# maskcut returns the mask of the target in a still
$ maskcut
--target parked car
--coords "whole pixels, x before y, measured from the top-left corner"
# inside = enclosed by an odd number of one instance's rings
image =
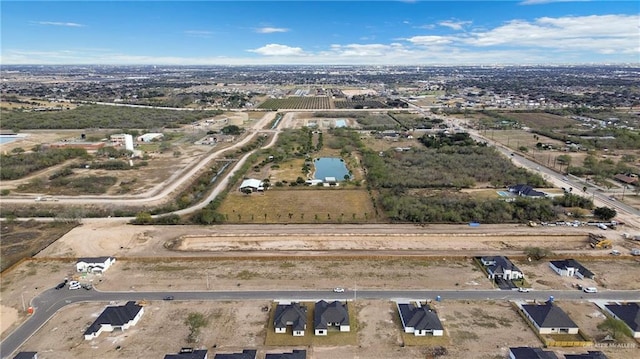
[[[597,293],[597,288],[595,287],[587,287],[583,288],[583,290],[585,293]]]
[[[77,282],[73,283],[73,282],[69,284],[69,289],[71,290],[75,290],[80,289],[83,287],[80,285],[81,284]]]
[[[629,253],[633,256],[640,256],[640,249],[634,249]]]
[[[613,250],[609,253],[612,255],[616,256],[620,256],[621,254],[621,252],[617,250]]]
[[[345,291],[345,289],[340,287],[337,287],[333,289],[333,292],[340,293],[346,292]]]
[[[518,292],[527,293],[531,291],[531,289],[530,288],[520,287],[518,290]]]
[[[55,288],[57,290],[64,288],[66,284],[66,282],[62,282],[58,284]]]

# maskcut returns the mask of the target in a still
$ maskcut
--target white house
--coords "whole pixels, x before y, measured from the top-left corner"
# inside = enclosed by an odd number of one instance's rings
[[[307,320],[307,306],[302,306],[296,302],[289,304],[281,304],[277,305],[274,317],[274,327],[276,333],[286,333],[287,326],[291,326],[293,336],[304,336]]]
[[[86,258],[79,258],[76,263],[76,268],[77,272],[102,273],[107,270],[110,266],[114,264],[116,260],[114,257],[88,257]]]
[[[407,303],[403,303],[397,302],[397,306],[400,317],[405,333],[412,333],[416,336],[425,336],[429,335],[436,336],[443,336],[444,334],[443,327],[438,317],[436,312],[427,305],[423,306],[420,302],[414,302],[417,304]]]
[[[579,328],[568,316],[563,310],[555,305],[550,300],[543,304],[522,304],[520,307],[527,318],[535,327],[538,330],[539,334],[578,334]]]
[[[592,279],[595,277],[594,273],[590,271],[583,266],[577,261],[573,259],[566,259],[562,260],[550,261],[550,268],[555,271],[558,275],[571,277],[576,276],[581,279],[588,278]]]
[[[161,139],[165,136],[161,133],[147,133],[137,137],[137,141],[142,142],[152,142],[152,141]]]
[[[521,270],[510,261],[507,257],[501,256],[486,256],[480,258],[481,263],[484,265],[488,273],[488,276],[490,279],[501,278],[508,280],[520,279],[524,277],[524,275]]]
[[[103,332],[111,332],[118,329],[123,331],[138,323],[144,312],[144,308],[133,301],[129,301],[124,306],[110,306],[106,307],[96,320],[87,329],[84,334],[85,340],[91,340],[99,336]]]
[[[314,334],[320,336],[326,336],[330,327],[338,328],[340,332],[350,332],[350,326],[348,309],[346,303],[335,301],[331,303],[322,300],[315,303],[314,318]]]
[[[246,190],[251,190],[251,192],[264,191],[264,183],[261,181],[257,179],[245,179],[241,184],[239,190],[243,192]]]

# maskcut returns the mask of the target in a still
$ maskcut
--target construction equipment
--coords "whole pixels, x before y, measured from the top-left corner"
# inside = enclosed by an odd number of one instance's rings
[[[606,238],[604,235],[592,233],[589,233],[588,237],[590,246],[595,249],[611,249],[612,247],[612,241]]]

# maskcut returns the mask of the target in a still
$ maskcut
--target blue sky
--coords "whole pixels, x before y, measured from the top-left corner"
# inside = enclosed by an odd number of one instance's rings
[[[561,0],[483,1],[148,1],[2,1],[0,2],[1,18],[0,64],[154,64],[158,65],[273,64],[342,64],[429,65],[613,63],[640,63],[640,4],[635,1],[581,1]]]

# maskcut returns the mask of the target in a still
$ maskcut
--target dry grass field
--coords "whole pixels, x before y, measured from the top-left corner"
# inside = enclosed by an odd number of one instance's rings
[[[531,113],[509,112],[504,114],[505,116],[516,119],[525,126],[533,128],[557,129],[561,129],[573,126],[578,125],[578,121],[570,119],[566,117],[545,113]]]
[[[261,193],[255,193],[248,195],[238,192],[232,192],[225,199],[222,205],[218,208],[218,212],[225,215],[227,223],[361,223],[378,221],[370,197],[365,189],[331,188],[319,188],[297,187],[282,189],[271,189]]]

